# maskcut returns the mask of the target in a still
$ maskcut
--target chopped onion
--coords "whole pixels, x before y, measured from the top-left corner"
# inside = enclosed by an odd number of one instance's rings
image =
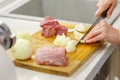
[[[80,43],[87,43],[83,40],[80,40]]]
[[[68,41],[68,42],[66,46],[67,47],[65,47],[67,52],[73,52],[77,49],[76,48],[77,41],[73,40],[72,40]]]
[[[74,28],[72,29],[68,29],[68,32],[74,32],[75,29]]]
[[[84,25],[81,23],[77,25],[76,25],[74,29],[77,31],[84,33],[89,29]]]
[[[13,52],[13,56],[17,59],[23,60],[27,59],[31,57],[33,52],[33,47],[31,42],[27,40],[23,39],[19,39],[15,42],[17,43],[13,46],[12,50]]]
[[[80,40],[84,34],[77,32],[79,31],[74,31],[74,36],[76,40]]]
[[[54,45],[56,46],[65,47],[70,39],[71,38],[67,37],[63,34],[64,35],[57,35],[55,40],[54,41]]]

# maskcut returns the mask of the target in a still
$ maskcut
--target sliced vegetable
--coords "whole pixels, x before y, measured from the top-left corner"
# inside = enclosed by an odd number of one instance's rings
[[[88,27],[81,23],[77,25],[76,25],[74,29],[77,31],[84,33],[88,30]]]
[[[66,46],[67,47],[65,47],[67,52],[73,52],[77,49],[76,48],[77,41],[73,40],[72,40],[68,41],[68,42]]]
[[[77,32],[79,31],[74,31],[74,36],[76,40],[80,40],[84,34]]]
[[[54,39],[54,44],[55,46],[64,47],[67,45],[68,41],[70,41],[70,39],[71,38],[67,37],[63,34],[64,35],[57,35],[55,41]]]

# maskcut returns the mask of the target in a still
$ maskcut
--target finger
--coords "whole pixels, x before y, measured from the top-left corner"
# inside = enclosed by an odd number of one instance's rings
[[[104,8],[103,10],[100,6],[96,12],[95,11],[95,16],[98,17],[101,15],[104,10]]]
[[[92,38],[94,36],[99,34],[101,30],[101,23],[102,21],[96,25],[89,33],[85,38],[84,40],[87,39]]]
[[[100,34],[101,34],[101,30],[97,29],[99,30],[93,30],[86,36],[84,40],[88,40]]]
[[[101,2],[97,3],[97,8],[99,8],[100,4],[100,3]]]
[[[99,7],[95,13],[95,16],[98,17],[100,16],[101,12],[99,11],[101,11]]]
[[[101,5],[95,13],[96,18],[97,17],[101,16],[101,14],[110,6],[108,5]]]
[[[99,36],[96,36],[90,39],[84,41],[87,43],[93,43],[98,41],[102,41],[103,39],[102,40],[102,35],[97,35]]]
[[[105,23],[106,23],[103,19],[102,21],[101,19],[100,24]]]
[[[105,25],[108,25],[106,21],[102,20],[101,19],[100,24],[99,26],[102,27],[106,27],[104,28],[108,27]]]
[[[117,4],[112,4],[107,13],[107,18],[110,18],[111,15],[116,5]]]
[[[105,21],[101,20],[98,24],[94,26],[94,28],[90,31],[94,30],[97,30],[101,28],[101,24]]]

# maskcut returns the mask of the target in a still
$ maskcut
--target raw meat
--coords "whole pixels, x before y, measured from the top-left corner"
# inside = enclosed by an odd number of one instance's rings
[[[44,46],[42,47],[37,49],[36,51],[36,55],[35,59],[37,63],[37,64],[44,65],[49,65],[62,66],[66,66],[67,64],[66,52],[65,48],[61,47],[56,47],[48,46]]]
[[[67,28],[61,25],[57,25],[55,28],[57,36],[58,35],[62,35],[64,32],[64,34],[67,33]]]
[[[45,21],[47,20],[43,21],[41,24],[41,27],[49,26],[52,25],[54,27],[58,25],[59,25],[58,21],[52,20]]]
[[[60,23],[52,18],[53,17],[48,16],[46,17],[45,18],[43,22],[42,21],[40,25],[42,28],[42,35],[45,37],[49,37],[57,34],[58,35],[62,35],[62,34],[67,32],[67,28],[59,24]],[[49,33],[50,33],[50,34],[49,35]]]
[[[42,28],[43,32],[42,30],[42,35],[45,37],[49,37],[53,35],[53,34],[57,34],[56,33],[55,27],[54,29],[52,26],[46,26]]]

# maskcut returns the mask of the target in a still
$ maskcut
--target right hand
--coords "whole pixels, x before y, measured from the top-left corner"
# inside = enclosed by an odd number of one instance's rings
[[[99,0],[99,2],[97,4],[98,9],[97,10],[96,13],[95,13],[96,17],[99,17],[104,11],[108,9],[108,11],[107,11],[107,18],[110,18],[111,15],[115,7],[116,7],[117,4],[117,0]],[[109,9],[108,8],[109,8]]]

